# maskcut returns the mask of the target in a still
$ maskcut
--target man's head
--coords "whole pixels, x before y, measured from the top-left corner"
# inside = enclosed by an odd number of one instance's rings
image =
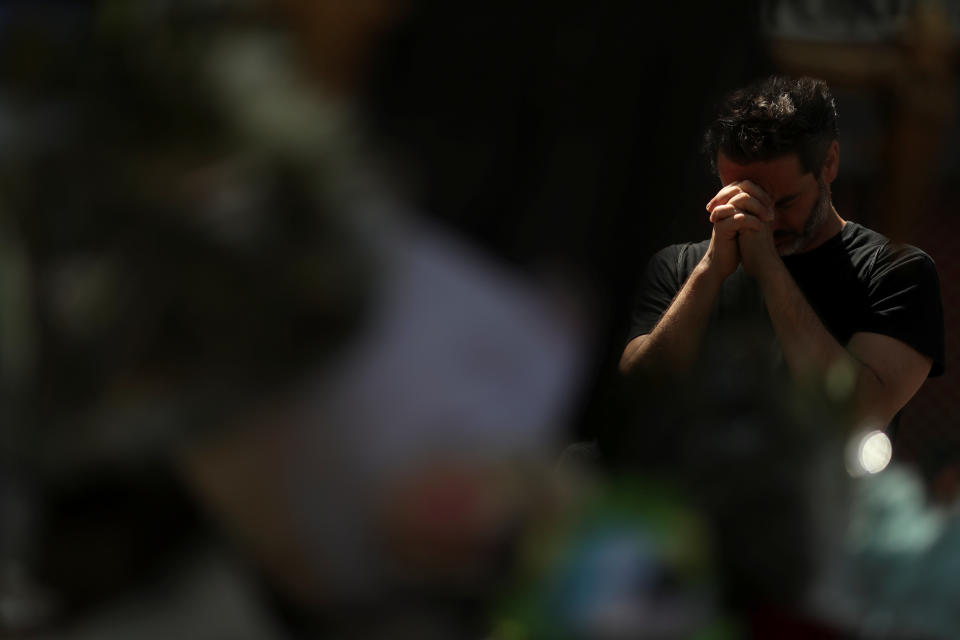
[[[835,232],[843,222],[833,213],[829,187],[837,174],[839,154],[836,105],[830,91],[823,81],[810,78],[793,79],[781,76],[773,76],[748,87],[734,91],[722,102],[717,117],[706,133],[705,149],[713,167],[724,185],[741,180],[750,180],[764,189],[774,202],[775,218],[773,225],[778,250],[783,255],[803,252],[818,246]]]
[[[733,91],[722,101],[715,120],[706,132],[705,149],[714,169],[719,153],[739,164],[767,161],[793,153],[797,155],[804,173],[819,174],[831,143],[838,139],[837,114],[834,98],[824,81],[806,77],[795,79],[784,76],[772,76],[749,86]]]

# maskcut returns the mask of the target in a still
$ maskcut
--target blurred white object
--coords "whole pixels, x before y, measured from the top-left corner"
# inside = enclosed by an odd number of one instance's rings
[[[892,445],[886,433],[881,430],[874,430],[864,433],[857,433],[853,435],[848,444],[848,470],[851,476],[856,477],[872,474],[876,474],[884,470],[892,460]]]
[[[389,223],[375,229],[381,271],[380,288],[364,330],[337,363],[327,367],[305,392],[306,406],[290,439],[288,477],[293,513],[299,517],[301,543],[316,555],[317,572],[334,579],[338,589],[363,591],[384,581],[384,560],[379,519],[395,495],[396,488],[437,464],[483,470],[548,458],[567,421],[579,386],[586,329],[574,305],[523,278],[454,238],[421,223]]]

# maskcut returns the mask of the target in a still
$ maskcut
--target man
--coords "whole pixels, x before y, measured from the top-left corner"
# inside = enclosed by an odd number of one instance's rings
[[[933,261],[917,248],[895,244],[876,232],[841,218],[832,203],[830,188],[840,169],[836,106],[825,82],[809,78],[793,79],[775,76],[729,94],[706,135],[706,149],[723,186],[706,206],[713,229],[710,241],[671,246],[654,255],[647,271],[620,367],[625,372],[648,370],[678,374],[689,372],[706,346],[716,349],[718,341],[769,331],[782,359],[772,368],[788,371],[794,380],[825,378],[842,387],[849,400],[853,426],[887,426],[928,377],[942,373],[944,358],[943,323],[938,280]]]

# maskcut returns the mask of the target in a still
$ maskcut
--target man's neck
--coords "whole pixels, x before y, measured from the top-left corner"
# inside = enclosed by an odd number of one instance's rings
[[[835,208],[831,203],[830,213],[813,240],[803,251],[806,252],[815,249],[828,241],[838,234],[846,224],[846,221],[840,217]]]

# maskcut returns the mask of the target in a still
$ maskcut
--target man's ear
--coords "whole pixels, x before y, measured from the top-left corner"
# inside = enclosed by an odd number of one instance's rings
[[[821,179],[827,184],[831,184],[838,174],[839,162],[839,144],[837,140],[833,140],[828,148],[821,171]]]

